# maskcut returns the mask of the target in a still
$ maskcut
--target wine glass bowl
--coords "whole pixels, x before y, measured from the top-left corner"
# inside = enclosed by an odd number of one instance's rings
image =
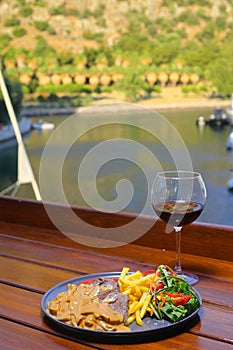
[[[181,244],[181,230],[183,226],[191,223],[196,220],[204,209],[206,198],[206,188],[201,174],[197,172],[187,171],[167,171],[163,172],[159,172],[156,176],[152,186],[151,197],[153,208],[161,220],[167,223],[167,232],[171,231],[171,227],[176,231],[176,252],[177,258],[176,265],[174,269],[177,274],[184,277],[190,284],[194,284],[198,282],[198,277],[192,274],[184,274],[182,270],[180,262]]]

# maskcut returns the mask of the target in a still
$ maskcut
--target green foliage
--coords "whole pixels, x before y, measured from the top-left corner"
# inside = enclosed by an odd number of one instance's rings
[[[7,50],[7,51],[4,56],[5,59],[15,59],[17,54],[17,52],[15,48],[11,47]]]
[[[182,86],[181,88],[182,94],[183,92],[186,96],[190,91],[190,90],[189,86],[185,85],[186,86]]]
[[[222,16],[223,14],[225,16],[227,13],[226,5],[224,4],[220,4],[219,9],[219,10]]]
[[[186,49],[183,53],[182,56],[184,60],[186,65],[191,67],[196,66],[200,67],[203,72],[209,64],[215,60],[219,53],[219,48],[215,41],[209,41],[211,42],[206,42],[205,45],[196,45],[194,44],[193,48]]]
[[[185,29],[183,28],[181,28],[173,32],[175,33],[182,39],[187,39],[187,33]]]
[[[48,23],[44,21],[35,21],[34,24],[35,28],[41,31],[45,31],[48,27]]]
[[[105,5],[104,4],[100,4],[94,11],[91,11],[87,6],[80,15],[80,17],[85,18],[94,17],[96,21],[99,25],[103,27],[105,26],[104,13],[105,9]]]
[[[46,7],[46,3],[42,0],[34,0],[34,5],[40,7]]]
[[[64,52],[60,52],[57,56],[57,59],[60,66],[69,65],[73,63],[74,58],[72,52],[68,51],[62,51]]]
[[[35,92],[38,86],[38,80],[36,76],[34,75],[33,75],[29,84],[28,86],[27,84],[27,87],[30,93],[31,93]],[[26,86],[24,85],[23,85],[24,87]]]
[[[140,56],[144,51],[149,51],[153,48],[154,44],[154,43],[149,41],[147,35],[143,33],[139,30],[135,31],[123,33],[121,37],[118,42],[114,45],[114,50],[119,50],[123,52],[135,52],[135,48],[137,48],[137,52]]]
[[[63,5],[59,5],[61,6],[54,7],[49,9],[49,14],[52,16],[61,15],[68,16],[72,15],[77,16],[79,15],[79,11],[77,9],[73,8],[69,8]]]
[[[35,28],[39,30],[40,31],[46,31],[48,29],[49,25],[46,21],[34,21],[34,24]]]
[[[60,5],[62,6],[54,7],[49,9],[49,14],[52,16],[65,14],[65,8],[66,10],[65,6],[64,6]]]
[[[24,28],[20,27],[15,27],[13,30],[13,35],[16,37],[20,37],[24,36],[27,32]]]
[[[93,40],[94,38],[94,34],[91,30],[87,30],[83,32],[83,38],[87,40]]]
[[[80,85],[72,83],[73,84],[62,85],[58,85],[56,86],[52,84],[49,84],[45,86],[39,86],[36,88],[36,92],[58,93],[64,93],[66,92],[71,94],[74,93],[83,93],[81,92],[87,93],[91,93],[92,91],[91,87],[88,85]]]
[[[208,13],[206,8],[201,8],[203,7],[199,8],[198,8],[196,13],[200,20],[201,19],[205,21],[209,21],[211,18]]]
[[[189,25],[190,26],[198,25],[199,24],[199,20],[197,15],[191,11],[189,10],[185,11],[184,11],[179,15],[178,20],[178,21],[183,22]]]
[[[216,44],[218,42],[215,39],[215,26],[214,22],[209,22],[211,23],[207,23],[207,24],[203,30],[203,31],[197,34],[196,37],[201,43],[207,42],[211,40],[215,40]]]
[[[46,30],[48,34],[52,35],[56,35],[56,30],[52,27],[49,25],[48,24],[47,30]]]
[[[29,94],[31,92],[29,87],[25,85],[22,85],[22,90],[24,95]]]
[[[159,65],[163,64],[170,63],[178,56],[181,50],[181,40],[178,34],[176,33],[172,33],[169,35],[167,35],[159,40],[160,41],[154,49],[152,58],[154,64]]]
[[[23,93],[21,85],[17,79],[18,78],[11,76],[13,77],[10,78],[14,80],[10,80],[4,73],[5,82],[11,101],[17,118],[19,118],[20,110],[23,97]],[[1,89],[0,91],[0,123],[7,123],[9,122],[9,118],[8,114],[2,94]]]
[[[185,85],[187,86],[182,86],[182,88],[181,89],[184,94],[192,93],[195,94],[201,94],[199,93],[207,90],[205,85],[195,86],[197,85]]]
[[[97,54],[98,56],[98,51],[94,49],[90,48],[89,50],[89,48],[85,48],[84,50],[84,54],[87,59],[88,68],[89,67],[91,67],[95,65]]]
[[[92,14],[96,21],[98,25],[103,26],[101,27],[105,27],[105,21],[104,16],[105,6],[104,4],[100,4],[92,13]]]
[[[48,44],[45,39],[41,36],[37,36],[37,45],[33,53],[33,56],[36,57],[48,57],[55,56],[56,54],[55,50],[50,46]]]
[[[203,6],[210,6],[210,1],[208,0],[176,0],[176,4],[180,6],[196,5]],[[174,3],[174,1],[172,0],[165,0],[163,1],[164,5],[168,6],[172,3]]]
[[[95,33],[94,36],[94,40],[100,44],[104,43],[103,42],[104,33],[102,32],[98,32],[100,33]]]
[[[10,18],[9,18],[5,20],[4,25],[5,27],[9,27],[18,26],[20,24],[20,20],[14,17]]]
[[[2,50],[6,48],[9,44],[11,42],[12,38],[9,34],[0,34],[0,50],[2,53]]]
[[[132,102],[136,101],[139,97],[143,96],[145,93],[149,91],[149,85],[142,79],[141,75],[136,72],[134,68],[130,70],[128,69],[126,73],[125,71],[124,79],[120,80],[116,85],[116,89],[124,92],[127,100]]]
[[[160,31],[165,32],[163,33],[168,33],[173,31],[174,27],[174,25],[173,21],[170,20],[166,18],[159,18],[155,21],[155,25],[160,27]]]
[[[104,16],[105,6],[104,4],[100,4],[93,12],[92,10],[92,14],[95,18],[102,17]]]
[[[83,18],[87,18],[91,16],[92,14],[91,10],[90,10],[86,7],[82,13],[81,16]]]
[[[218,32],[222,32],[226,30],[228,27],[228,26],[225,19],[225,15],[224,14],[220,14],[222,15],[216,18],[216,27],[218,31]]]
[[[28,17],[32,15],[33,11],[33,9],[31,7],[25,6],[23,7],[22,7],[20,11],[20,15],[24,17]]]
[[[207,77],[212,81],[214,85],[218,90],[219,93],[225,97],[230,97],[233,91],[233,65],[232,60],[229,60],[229,57],[219,57],[209,66],[208,75]]]
[[[46,7],[51,16],[75,16],[79,18],[90,17],[104,30],[93,31],[91,27],[83,33],[84,39],[93,40],[98,43],[98,49],[85,48],[83,54],[87,60],[86,69],[94,69],[101,54],[107,58],[108,66],[113,68],[117,55],[129,59],[130,63],[126,71],[134,67],[135,76],[132,74],[122,81],[122,87],[132,100],[137,97],[143,92],[150,93],[152,88],[138,80],[141,58],[146,56],[152,59],[146,64],[151,67],[170,66],[178,61],[192,73],[196,67],[200,77],[207,77],[204,72],[208,72],[208,78],[211,82],[213,76],[215,86],[222,90],[222,86],[216,83],[220,76],[215,75],[211,65],[221,66],[219,62],[225,58],[230,62],[233,56],[233,25],[228,12],[229,6],[233,4],[232,0],[227,3],[218,4],[219,14],[216,18],[209,17],[209,9],[213,4],[213,0],[163,0],[162,4],[163,10],[156,20],[151,20],[147,13],[149,8],[146,4],[139,10],[129,8],[124,14],[128,22],[128,26],[118,30],[119,39],[113,46],[109,47],[104,42],[106,6],[104,2],[98,6],[94,10],[84,4],[81,15],[77,9],[70,8],[65,2],[51,8],[44,0],[18,0],[19,13],[18,18],[10,18],[3,24],[12,28],[12,33],[16,38],[26,34],[25,30],[19,27],[19,15],[26,17],[31,15],[36,6]],[[38,36],[36,49],[25,51],[25,58],[36,58],[39,67],[46,66],[46,58],[57,57],[57,67],[52,67],[50,62],[50,69],[60,69],[69,65],[74,70],[77,65],[76,59],[77,53],[65,52],[57,52],[49,46],[43,37]],[[16,52],[8,52],[8,46],[12,39],[10,35],[0,33],[0,52],[3,57],[12,56],[17,57]],[[48,33],[55,36],[57,31],[44,21],[32,21],[37,30]],[[35,91],[38,87],[38,82],[35,75],[28,90]],[[189,34],[192,26],[199,27],[200,32],[194,38]],[[125,87],[131,83],[135,84],[135,89],[131,88],[131,92]],[[67,29],[66,33],[73,39],[72,29]],[[231,77],[226,74],[225,79],[231,81]],[[109,89],[115,89],[114,83]],[[69,87],[62,84],[62,89]],[[164,16],[163,12],[169,14]],[[191,88],[189,85],[189,93]]]

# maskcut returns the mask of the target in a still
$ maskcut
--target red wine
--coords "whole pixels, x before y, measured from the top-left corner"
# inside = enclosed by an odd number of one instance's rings
[[[186,225],[191,223],[197,219],[201,213],[204,207],[204,206],[198,203],[194,202],[189,202],[189,203],[181,201],[166,201],[168,202],[161,203],[153,207],[156,213],[160,218],[162,220],[174,226],[179,227]]]

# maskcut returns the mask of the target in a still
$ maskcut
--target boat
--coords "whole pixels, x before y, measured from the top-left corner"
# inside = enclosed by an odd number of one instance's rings
[[[226,109],[226,111],[228,118],[230,118],[232,122],[233,125],[233,93],[231,96],[231,106]]]
[[[233,148],[233,132],[232,130],[228,137],[226,144],[227,151],[228,150],[232,150]]]
[[[36,123],[33,123],[32,125],[33,129],[42,130],[50,130],[54,128],[55,126],[54,124],[50,122],[46,122],[41,119]]]
[[[217,106],[214,111],[215,112],[211,114],[208,119],[204,119],[206,118],[203,116],[199,116],[199,117],[196,122],[196,123],[198,126],[209,125],[213,127],[222,127],[228,125],[229,125],[233,122],[231,122],[231,118],[225,113],[221,107]]]
[[[15,138],[15,132],[13,126],[10,124],[6,124],[8,125],[0,125],[0,142],[3,142],[8,141]],[[31,120],[26,118],[22,118],[18,123],[19,129],[21,133],[21,135],[23,135],[30,132],[32,128],[32,122]]]
[[[206,123],[205,117],[203,116],[199,116],[196,122],[197,125],[200,126],[204,126]]]
[[[232,193],[233,189],[233,179],[232,177],[229,181],[228,179],[227,186],[228,191],[231,191]]]

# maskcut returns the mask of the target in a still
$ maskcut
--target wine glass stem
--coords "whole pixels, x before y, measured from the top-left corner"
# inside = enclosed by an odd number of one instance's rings
[[[182,271],[180,259],[181,253],[181,233],[182,227],[174,227],[174,229],[176,233],[176,264],[174,270],[178,275],[182,275],[183,274]]]

